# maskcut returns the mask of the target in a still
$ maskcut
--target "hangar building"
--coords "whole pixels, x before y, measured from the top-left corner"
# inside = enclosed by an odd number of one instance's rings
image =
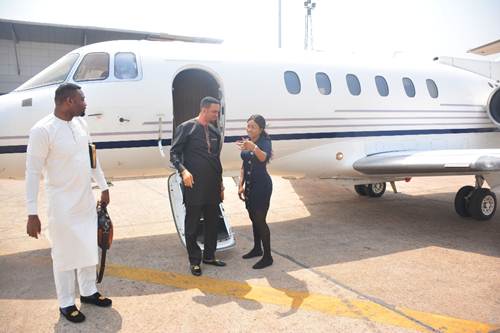
[[[113,40],[144,40],[180,41],[207,43],[222,43],[220,39],[174,35],[164,33],[111,29],[105,28],[81,26],[73,26],[0,19],[0,95],[10,92],[68,52],[81,46],[98,42]]]

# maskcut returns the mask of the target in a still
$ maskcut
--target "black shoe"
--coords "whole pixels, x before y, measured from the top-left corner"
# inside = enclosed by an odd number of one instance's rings
[[[79,323],[84,321],[85,319],[85,315],[81,312],[79,311],[75,305],[71,305],[73,306],[63,307],[65,308],[59,308],[61,314],[69,321],[75,323]]]
[[[103,296],[98,292],[97,292],[90,296],[80,296],[80,299],[82,303],[92,304],[101,307],[108,307],[112,305],[112,300]]]
[[[192,274],[196,276],[200,276],[202,275],[202,271],[200,266],[198,265],[190,265],[190,269]]]
[[[248,259],[256,257],[262,256],[263,253],[261,249],[257,249],[253,248],[251,251],[241,257],[244,259]]]
[[[204,265],[205,264],[212,265],[219,267],[227,266],[226,265],[226,263],[220,260],[216,259],[211,259],[213,260],[203,260]]]
[[[269,266],[272,265],[273,261],[273,259],[270,255],[269,257],[264,257],[260,260],[254,265],[253,264],[253,269],[261,269]]]

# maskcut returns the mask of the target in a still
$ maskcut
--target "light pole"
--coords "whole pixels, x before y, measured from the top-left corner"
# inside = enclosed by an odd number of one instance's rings
[[[281,10],[282,12],[281,0],[278,0],[278,47],[281,48],[282,46],[282,25]]]
[[[315,4],[312,0],[308,0],[304,2],[304,8],[306,9],[305,22],[304,48],[304,49],[308,50],[309,49],[313,50],[313,44],[312,23],[312,11],[316,6],[316,2]]]

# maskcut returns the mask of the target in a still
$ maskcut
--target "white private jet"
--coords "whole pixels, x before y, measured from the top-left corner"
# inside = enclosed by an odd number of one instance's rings
[[[353,185],[358,194],[379,198],[384,192],[388,181],[394,186],[395,181],[418,176],[475,175],[476,183],[458,190],[455,200],[455,210],[461,216],[482,220],[493,218],[497,205],[495,191],[500,191],[500,97],[498,77],[489,77],[435,61],[418,64],[391,59],[386,62],[377,62],[371,58],[342,60],[333,55],[319,52],[308,52],[292,55],[280,50],[268,53],[230,51],[222,46],[144,41],[112,41],[85,46],[71,52],[9,94],[0,97],[0,178],[20,178],[24,176],[25,154],[29,130],[38,119],[53,111],[53,97],[56,87],[63,82],[72,82],[82,86],[88,104],[86,116],[106,177],[135,177],[166,174],[168,167],[168,148],[176,125],[197,115],[200,98],[207,96],[219,97],[222,102],[222,112],[218,124],[225,138],[222,157],[226,175],[239,170],[241,163],[238,149],[231,143],[245,136],[246,119],[257,112],[267,119],[275,153],[270,168],[273,174],[332,178]],[[178,175],[169,178],[171,205],[180,234],[184,215]],[[227,224],[219,241],[219,248],[229,247],[235,242]],[[483,187],[485,179],[493,191]],[[444,62],[454,64],[448,57]]]

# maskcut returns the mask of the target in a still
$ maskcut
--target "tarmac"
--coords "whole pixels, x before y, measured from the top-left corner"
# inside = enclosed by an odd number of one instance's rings
[[[268,220],[271,232],[274,265],[262,270],[255,270],[251,267],[259,258],[245,260],[240,257],[253,246],[252,228],[243,204],[237,197],[237,190],[231,178],[224,178],[226,189],[225,210],[236,236],[236,247],[218,254],[228,265],[222,268],[204,265],[201,278],[190,275],[185,248],[181,244],[172,219],[165,178],[113,181],[109,211],[114,224],[114,241],[108,255],[108,266],[99,291],[113,300],[112,308],[102,309],[85,304],[80,307],[87,317],[85,323],[73,324],[60,317],[54,287],[49,243],[45,236],[37,240],[27,236],[23,180],[0,180],[0,332],[316,332],[500,332],[500,211],[492,220],[479,222],[458,217],[453,208],[454,195],[461,186],[475,182],[472,176],[434,178],[414,178],[408,183],[397,183],[399,194],[388,190],[382,198],[359,197],[353,189],[339,186],[330,180],[273,178],[274,190]],[[42,226],[46,226],[45,192],[41,190],[40,211]]]

